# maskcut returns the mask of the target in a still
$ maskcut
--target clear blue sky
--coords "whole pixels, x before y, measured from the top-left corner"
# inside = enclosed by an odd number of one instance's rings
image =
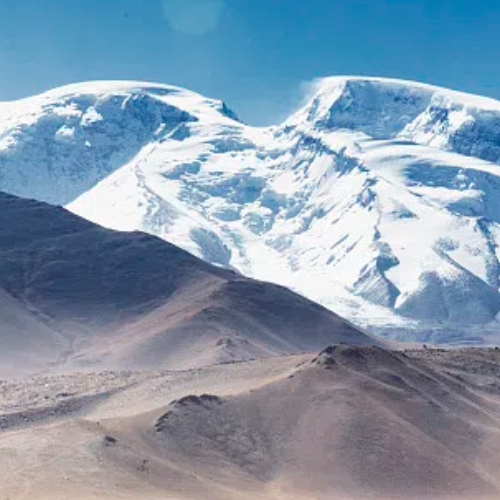
[[[500,0],[117,0],[0,0],[0,100],[24,97],[65,83],[97,79],[129,79],[154,81],[184,86],[210,96],[222,98],[248,122],[258,124],[278,121],[299,97],[300,83],[320,76],[349,74],[395,77],[422,81],[500,98]]]

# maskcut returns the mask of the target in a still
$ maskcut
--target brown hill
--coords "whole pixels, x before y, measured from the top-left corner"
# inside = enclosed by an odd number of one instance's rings
[[[281,287],[248,279],[231,271],[211,266],[180,249],[157,238],[140,233],[122,233],[104,229],[57,207],[0,193],[0,289],[16,303],[18,318],[24,310],[26,317],[21,321],[36,323],[38,343],[30,341],[35,327],[25,327],[31,333],[25,342],[8,327],[0,326],[0,338],[3,342],[1,358],[4,373],[14,367],[30,370],[22,360],[36,358],[36,370],[41,366],[138,368],[164,366],[179,368],[314,350],[331,343],[377,344],[381,343],[329,311]]]

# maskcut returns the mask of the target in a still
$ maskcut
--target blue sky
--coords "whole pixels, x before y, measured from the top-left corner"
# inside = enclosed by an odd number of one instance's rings
[[[213,97],[223,98],[244,120],[254,124],[265,124],[278,121],[299,101],[301,83],[321,76],[346,74],[384,76],[418,80],[500,98],[500,1],[491,0],[270,0],[0,0],[0,100],[24,97],[62,84],[92,79],[127,79],[156,81],[184,86]]]

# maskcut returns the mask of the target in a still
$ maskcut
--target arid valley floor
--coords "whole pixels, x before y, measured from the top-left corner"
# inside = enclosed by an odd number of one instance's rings
[[[111,372],[45,375],[0,382],[0,499],[5,500],[122,499],[133,500],[214,500],[411,499],[500,498],[500,350],[488,349],[387,351],[376,347],[354,347],[342,345],[326,349],[319,356],[299,355],[180,371]]]

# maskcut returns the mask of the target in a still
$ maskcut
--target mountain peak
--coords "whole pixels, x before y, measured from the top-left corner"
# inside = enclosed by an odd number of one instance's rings
[[[405,133],[406,127],[410,127],[417,119],[430,110],[441,111],[439,116],[442,120],[447,113],[462,113],[477,119],[485,118],[480,114],[491,113],[500,118],[500,102],[494,99],[474,95],[416,82],[393,79],[347,76],[349,77],[329,77],[316,80],[311,86],[310,97],[306,105],[294,114],[285,122],[285,126],[304,126],[308,124],[324,129],[343,129],[358,130],[378,139],[389,139]]]
[[[199,122],[217,127],[231,127],[239,124],[236,115],[221,101],[204,97],[199,94],[173,86],[136,82],[103,81],[75,84],[59,88],[31,98],[2,104],[2,118],[0,122],[0,167],[10,174],[3,177],[1,188],[18,195],[25,195],[56,204],[66,204],[133,159],[143,148],[169,137],[180,139],[188,134],[187,124]],[[27,194],[25,186],[31,184],[31,191]]]
[[[231,117],[236,115],[223,101],[206,97],[196,92],[177,86],[151,82],[116,80],[100,80],[96,81],[89,81],[65,85],[42,93],[34,97],[3,103],[5,107],[13,110],[21,108],[27,104],[51,105],[55,102],[65,101],[70,103],[84,97],[96,100],[108,98],[112,96],[129,96],[146,94],[163,101],[174,101],[180,106],[194,113],[198,110],[211,109],[220,112],[225,116]]]

